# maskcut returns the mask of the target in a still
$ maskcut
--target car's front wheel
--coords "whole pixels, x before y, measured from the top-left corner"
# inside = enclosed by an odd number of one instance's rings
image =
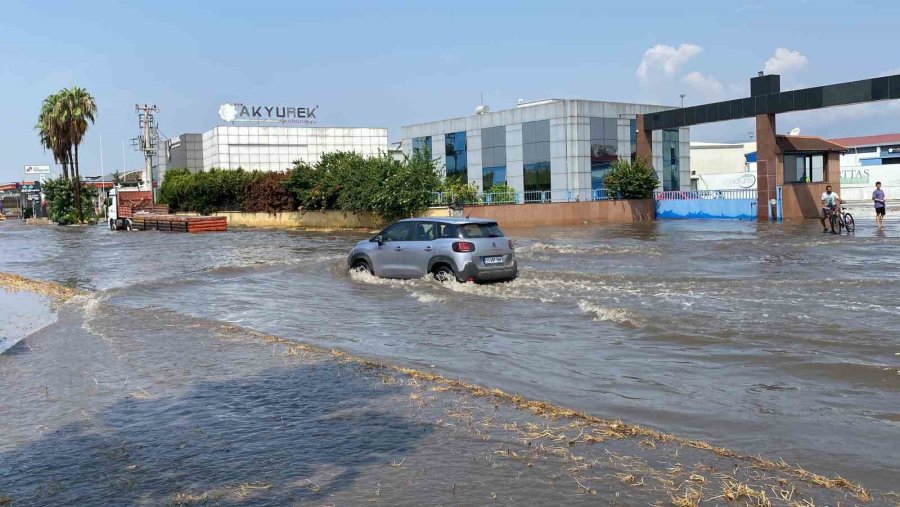
[[[451,267],[445,264],[440,264],[434,268],[432,272],[435,279],[442,283],[456,281],[457,279],[456,275]]]
[[[364,260],[358,260],[353,263],[350,271],[356,273],[364,273],[373,274],[372,270],[368,263]]]

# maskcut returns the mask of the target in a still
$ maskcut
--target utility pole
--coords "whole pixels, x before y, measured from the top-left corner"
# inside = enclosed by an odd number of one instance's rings
[[[686,96],[686,94],[680,94],[681,102],[681,106],[683,109],[684,105],[684,99]]]
[[[139,137],[132,140],[135,150],[143,152],[145,160],[144,179],[145,183],[149,183],[149,187],[151,194],[151,202],[155,203],[152,175],[152,158],[157,155],[157,150],[159,138],[154,113],[158,112],[157,105],[135,104],[135,110],[139,118],[139,126],[141,130]]]

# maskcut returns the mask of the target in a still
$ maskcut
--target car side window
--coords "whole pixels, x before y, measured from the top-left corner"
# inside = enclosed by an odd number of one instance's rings
[[[383,240],[387,242],[394,241],[409,241],[414,223],[412,222],[398,222],[388,227],[382,234]]]
[[[446,224],[442,223],[437,226],[438,227],[437,236],[439,238],[458,238],[459,234],[457,227],[453,224]]]
[[[417,222],[415,229],[414,241],[431,241],[435,239],[436,235],[435,224],[431,222]]]

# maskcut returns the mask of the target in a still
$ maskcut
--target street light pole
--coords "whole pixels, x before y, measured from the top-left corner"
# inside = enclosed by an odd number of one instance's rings
[[[680,94],[681,102],[681,106],[683,109],[684,105],[684,99],[686,96],[686,94]]]

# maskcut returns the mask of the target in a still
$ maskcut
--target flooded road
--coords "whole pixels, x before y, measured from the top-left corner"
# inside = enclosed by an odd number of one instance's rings
[[[885,490],[896,488],[900,469],[900,305],[900,228],[890,223],[884,232],[874,233],[871,221],[860,220],[855,237],[822,235],[815,224],[774,225],[736,222],[677,221],[611,226],[509,231],[517,246],[522,276],[512,283],[483,286],[463,284],[442,285],[430,280],[391,281],[347,274],[344,255],[362,234],[241,230],[205,235],[112,232],[101,228],[26,227],[13,221],[0,224],[0,270],[77,286],[101,304],[228,323],[301,342],[340,349],[505,390],[605,417],[612,417],[751,454],[779,457]],[[96,327],[125,318],[126,312],[99,312]]]

